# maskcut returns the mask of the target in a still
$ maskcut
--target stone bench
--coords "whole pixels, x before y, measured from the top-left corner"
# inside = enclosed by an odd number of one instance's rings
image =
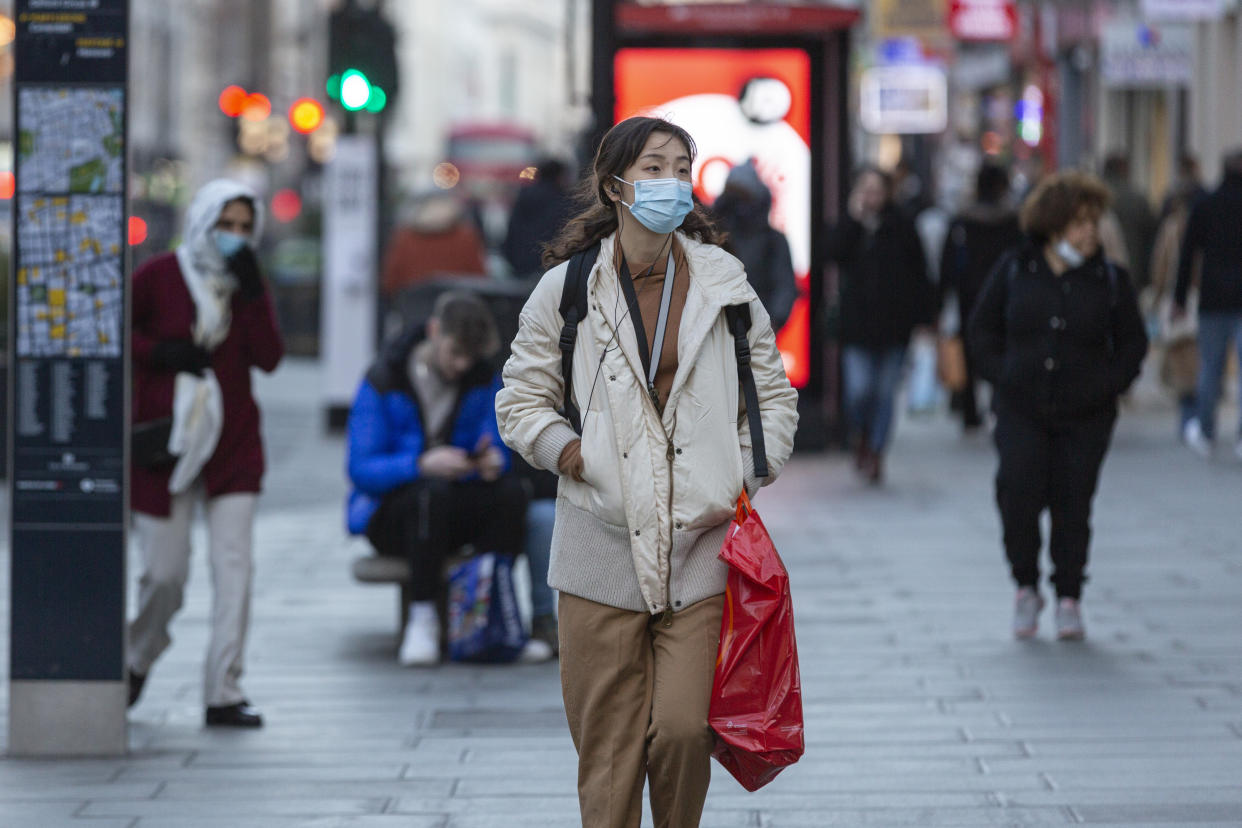
[[[351,571],[356,582],[371,584],[394,584],[399,585],[397,623],[398,636],[404,629],[411,600],[410,569],[408,559],[372,554],[360,554],[352,560]],[[473,546],[466,545],[445,560],[444,567],[446,572],[454,566],[474,554]],[[436,604],[441,623],[442,636],[447,629],[447,610],[445,590],[441,589],[437,591]]]
[[[356,556],[352,563],[351,571],[355,580],[362,583],[387,584],[399,585],[398,626],[400,632],[404,627],[411,598],[410,583],[410,568],[408,559],[370,554]]]

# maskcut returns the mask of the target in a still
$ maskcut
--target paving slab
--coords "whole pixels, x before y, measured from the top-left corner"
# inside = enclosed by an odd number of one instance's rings
[[[1058,643],[1049,635],[1050,614],[1035,641],[1015,642],[1009,633],[1012,592],[1003,561],[993,497],[994,452],[984,435],[964,439],[945,417],[901,420],[883,488],[864,486],[841,455],[798,456],[756,503],[791,573],[803,680],[807,755],[762,791],[750,795],[717,767],[702,823],[705,828],[819,828],[823,826],[1065,825],[1132,826],[1242,825],[1242,548],[1238,540],[1242,462],[1200,462],[1172,440],[1172,408],[1149,405],[1124,411],[1097,497],[1090,581],[1085,594],[1086,643]],[[578,826],[574,755],[561,708],[557,664],[405,669],[395,664],[396,589],[353,584],[348,565],[366,546],[342,530],[344,446],[340,436],[321,433],[316,364],[292,359],[274,377],[255,377],[263,407],[270,468],[258,519],[255,597],[245,686],[269,722],[258,732],[221,732],[203,728],[200,686],[211,599],[200,526],[186,604],[173,627],[174,645],[153,671],[142,700],[130,713],[130,754],[112,759],[48,761],[0,759],[0,825],[192,828],[534,828]],[[0,666],[7,663],[7,589],[0,596]],[[7,715],[7,686],[0,683],[0,715]],[[1230,407],[1221,428],[1237,420]]]
[[[214,817],[191,816],[181,817],[140,818],[133,823],[133,828],[446,828],[446,817],[441,815],[423,816],[371,814],[355,816],[337,816],[287,817],[268,815],[253,818],[236,816]],[[98,821],[92,820],[88,828],[94,828]]]

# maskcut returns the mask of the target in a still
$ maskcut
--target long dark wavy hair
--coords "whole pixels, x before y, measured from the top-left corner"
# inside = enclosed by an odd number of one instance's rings
[[[653,133],[664,133],[684,144],[692,162],[697,152],[694,141],[686,130],[664,119],[648,117],[632,117],[617,124],[605,134],[595,156],[591,174],[582,181],[575,196],[577,211],[554,239],[543,246],[542,263],[545,268],[550,268],[616,231],[619,225],[615,203],[609,197],[603,186],[616,180],[612,176],[624,177],[624,171],[636,161]],[[701,206],[696,205],[679,228],[688,235],[705,243],[721,244],[725,237],[714,225]]]

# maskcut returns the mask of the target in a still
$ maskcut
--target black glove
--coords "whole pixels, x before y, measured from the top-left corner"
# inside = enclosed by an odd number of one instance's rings
[[[229,257],[226,261],[228,268],[238,278],[238,289],[243,299],[252,300],[262,295],[264,291],[264,285],[257,256],[249,245],[245,245],[236,253]]]
[[[211,358],[207,350],[189,340],[164,340],[156,343],[151,352],[151,360],[157,367],[174,372],[186,372],[202,377],[206,368],[210,366]]]

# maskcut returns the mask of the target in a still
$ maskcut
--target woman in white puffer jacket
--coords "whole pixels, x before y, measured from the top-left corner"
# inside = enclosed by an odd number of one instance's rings
[[[648,778],[656,826],[697,826],[708,787],[713,740],[706,718],[717,650],[727,568],[717,557],[740,493],[772,482],[792,451],[797,395],[787,380],[767,314],[748,283],[741,263],[718,246],[720,236],[692,203],[690,177],[695,144],[685,130],[658,118],[631,118],[610,129],[596,154],[587,207],[569,223],[545,254],[545,264],[561,262],[546,273],[524,307],[496,405],[503,440],[535,466],[561,474],[549,582],[559,592],[561,671],[565,708],[579,759],[578,789],[584,826],[628,828],[641,822],[643,780]],[[571,388],[581,422],[580,436],[563,413],[560,304],[569,258],[600,241],[600,250],[586,282],[588,312],[578,327]],[[748,336],[769,470],[767,478],[755,478],[747,413],[740,393],[734,340],[726,322],[725,307],[747,304],[752,321]]]

